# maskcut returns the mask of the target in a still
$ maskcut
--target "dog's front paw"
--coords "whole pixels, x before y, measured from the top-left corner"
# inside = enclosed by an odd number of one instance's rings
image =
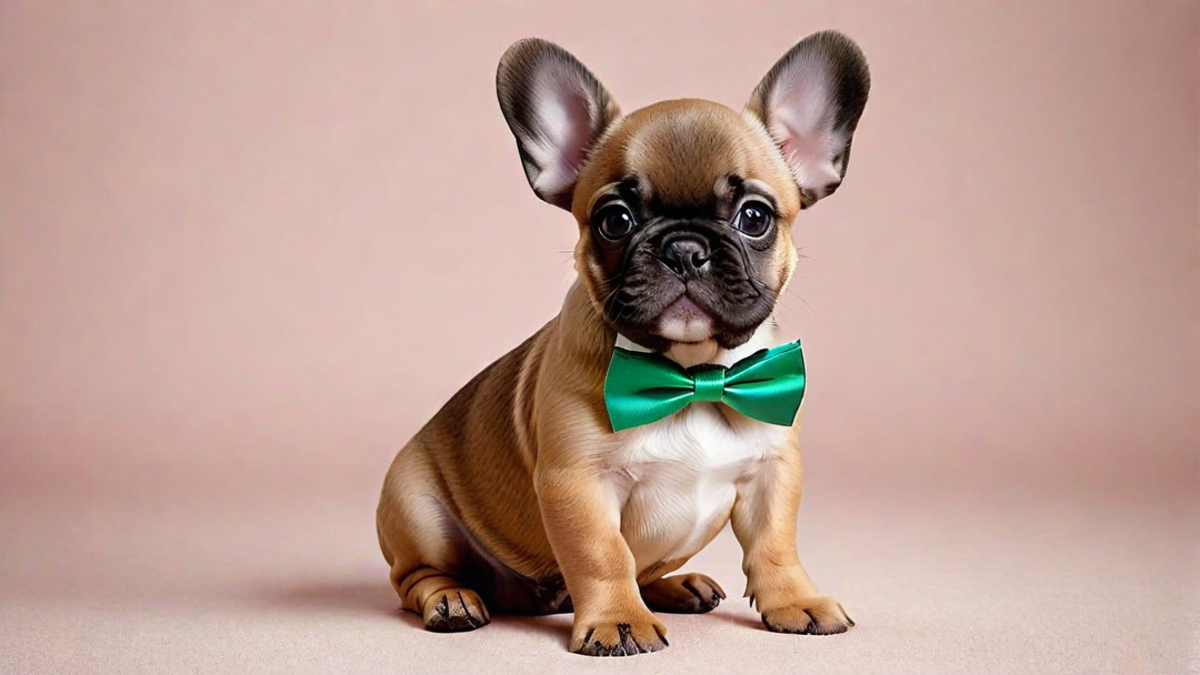
[[[818,595],[801,598],[799,601],[762,612],[762,621],[769,631],[782,633],[818,635],[831,635],[845,632],[855,625],[839,602],[830,596]]]
[[[620,618],[607,618],[596,621],[577,621],[573,633],[571,644],[571,651],[578,654],[593,656],[625,656],[660,651],[668,646],[666,638],[666,627],[649,612]]]

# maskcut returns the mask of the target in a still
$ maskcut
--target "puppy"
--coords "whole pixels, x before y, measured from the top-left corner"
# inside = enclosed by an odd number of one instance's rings
[[[869,74],[864,56],[850,38],[823,31],[798,42],[764,75],[742,113],[704,100],[669,100],[623,115],[612,97],[582,63],[557,45],[533,38],[516,43],[502,56],[497,75],[498,97],[532,189],[539,198],[573,214],[580,235],[573,255],[578,276],[556,317],[465,385],[401,450],[387,473],[376,518],[380,544],[403,608],[419,614],[431,631],[466,631],[488,624],[491,612],[530,614],[575,612],[569,649],[587,655],[627,655],[666,648],[666,627],[653,612],[700,613],[715,608],[726,594],[711,577],[677,571],[729,522],[743,550],[747,595],[769,631],[820,635],[844,632],[855,624],[835,599],[819,592],[797,557],[796,524],[802,478],[793,407],[772,424],[746,414],[718,394],[700,395],[657,420],[618,426],[605,398],[614,356],[661,360],[681,373],[717,373],[781,343],[772,314],[797,265],[789,227],[799,212],[835,191],[846,173],[853,135],[868,98]]]

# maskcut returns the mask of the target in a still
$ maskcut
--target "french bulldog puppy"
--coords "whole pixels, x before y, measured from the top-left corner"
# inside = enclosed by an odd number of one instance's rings
[[[616,349],[662,355],[685,370],[705,363],[728,367],[752,354],[782,344],[772,315],[798,263],[789,228],[799,212],[836,191],[846,173],[853,135],[868,98],[870,72],[860,48],[842,34],[826,30],[798,42],[764,75],[742,112],[705,100],[666,100],[626,114],[582,62],[552,43],[532,38],[515,43],[501,58],[497,76],[498,97],[531,187],[539,198],[572,214],[580,234],[573,254],[578,275],[558,314],[527,340],[472,379],[402,448],[387,473],[376,517],[380,544],[403,608],[419,614],[431,631],[465,631],[485,626],[492,612],[524,614],[575,612],[569,650],[586,655],[628,655],[665,649],[667,629],[654,613],[707,613],[726,597],[718,583],[701,573],[675,573],[729,522],[744,552],[745,591],[769,631],[824,635],[844,632],[855,624],[837,600],[818,591],[799,560],[795,532],[803,478],[795,424],[761,423],[718,401],[698,401],[658,421],[615,432],[605,407],[606,373]]]

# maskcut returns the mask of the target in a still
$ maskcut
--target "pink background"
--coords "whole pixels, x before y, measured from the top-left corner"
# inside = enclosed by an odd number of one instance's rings
[[[1193,542],[1200,448],[1200,103],[1197,88],[1200,13],[1196,2],[736,2],[288,3],[262,2],[4,2],[0,9],[0,495],[9,545],[24,546],[25,562],[5,572],[14,584],[72,544],[47,514],[115,508],[109,527],[169,505],[190,505],[174,531],[195,531],[203,508],[291,504],[291,514],[345,508],[358,533],[338,535],[362,549],[363,583],[385,580],[370,522],[382,475],[398,447],[467,379],[553,316],[570,281],[574,223],[530,193],[492,88],[496,61],[510,42],[530,34],[556,40],[589,64],[626,111],[663,98],[696,96],[739,107],[774,60],[801,36],[834,26],[858,40],[871,65],[874,83],[844,187],[799,220],[794,237],[806,257],[779,316],[807,348],[812,383],[806,405],[807,500],[819,514],[855,503],[866,526],[909,500],[925,500],[934,523],[950,499],[990,500],[992,511],[1062,499],[1079,511],[1170,503],[1178,538]],[[289,532],[293,521],[264,517],[262,533]],[[529,648],[559,655],[561,634]],[[396,638],[420,633],[388,616]],[[31,646],[30,664],[54,663]],[[54,569],[35,577],[54,588]]]

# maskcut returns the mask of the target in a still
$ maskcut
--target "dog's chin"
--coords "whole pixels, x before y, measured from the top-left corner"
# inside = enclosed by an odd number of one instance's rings
[[[656,333],[659,338],[674,343],[692,344],[704,342],[713,338],[715,331],[713,318],[685,295],[666,308],[658,318]]]

